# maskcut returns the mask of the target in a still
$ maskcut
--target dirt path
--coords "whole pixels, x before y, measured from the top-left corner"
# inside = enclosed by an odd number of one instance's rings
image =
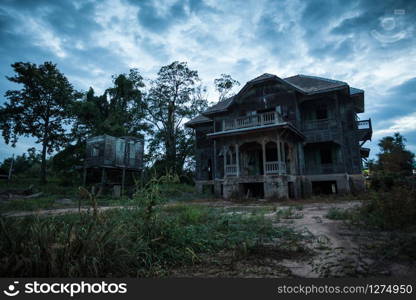
[[[200,205],[223,208],[230,213],[248,214],[257,209],[263,210],[264,215],[273,221],[274,226],[288,226],[305,235],[306,239],[303,245],[314,254],[307,258],[301,255],[294,255],[282,256],[269,249],[259,255],[238,260],[229,253],[219,253],[217,258],[207,257],[205,266],[198,265],[174,271],[173,276],[181,277],[185,276],[208,277],[305,277],[309,278],[329,276],[342,276],[351,272],[356,276],[367,276],[369,266],[374,265],[374,260],[367,257],[365,253],[360,253],[363,245],[367,246],[374,241],[375,233],[349,227],[341,220],[331,220],[326,216],[331,209],[347,210],[360,205],[360,201],[342,201],[331,203],[308,203],[292,206],[276,203],[236,203],[219,200],[213,201],[195,201],[186,204],[191,205]],[[380,267],[378,275],[403,276],[416,276],[416,269],[414,265],[410,265],[395,263],[390,263]],[[10,212],[2,215],[10,217],[21,217],[33,215],[47,216],[78,213],[78,208],[61,208],[63,209],[44,210],[20,212]],[[105,211],[111,209],[131,209],[133,206],[101,206],[98,211]],[[84,213],[92,208],[81,208]],[[177,203],[169,203],[168,205],[177,205]],[[376,233],[378,238],[381,233]]]
[[[245,204],[220,201],[203,203],[207,205],[229,209],[231,213],[238,213],[243,214],[252,212],[254,208],[275,206],[274,211],[265,212],[265,216],[273,220],[274,226],[288,226],[304,234],[307,238],[303,244],[313,255],[297,255],[296,251],[287,256],[274,252],[272,248],[257,255],[250,256],[236,260],[231,253],[219,253],[216,259],[209,258],[204,266],[187,267],[174,272],[173,276],[180,277],[184,276],[207,277],[296,277],[312,278],[342,276],[352,277],[381,276],[416,276],[416,264],[411,264],[381,261],[381,265],[367,254],[370,254],[361,249],[378,242],[384,232],[373,232],[349,226],[342,220],[332,220],[326,216],[331,209],[337,209],[341,211],[347,210],[361,205],[361,201],[346,201],[330,203],[309,203],[295,206],[281,205],[275,203],[253,204],[243,205]],[[291,214],[282,215],[282,211],[290,210]]]
[[[51,210],[46,209],[42,209],[34,211],[15,211],[9,212],[2,214],[2,216],[7,217],[15,217],[38,216],[53,216],[78,213],[79,212],[78,208],[70,207],[71,208],[49,209]],[[129,206],[100,206],[98,209],[99,212],[101,212],[112,209],[130,209],[133,207]],[[81,212],[85,212],[92,211],[91,207],[81,207]]]

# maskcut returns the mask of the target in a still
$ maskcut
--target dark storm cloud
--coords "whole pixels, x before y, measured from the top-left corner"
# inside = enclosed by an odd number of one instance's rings
[[[140,10],[138,14],[138,19],[141,25],[148,29],[152,31],[159,32],[165,31],[167,29],[173,24],[184,20],[187,14],[183,5],[181,2],[177,3],[168,9],[168,12],[163,16],[158,15],[159,11],[157,6],[153,2],[149,1],[144,1],[139,4]]]
[[[318,0],[316,1],[309,1],[302,15],[302,26],[305,30],[304,38],[308,43],[311,55],[321,58],[326,57],[332,59],[337,59],[353,55],[368,47],[375,48],[386,47],[399,49],[405,46],[411,46],[415,39],[414,30],[416,1],[383,1],[382,4],[378,1],[332,1]]]
[[[377,120],[381,122],[384,120],[388,120],[396,118],[400,118],[416,112],[416,77],[414,77],[397,86],[391,88],[386,92],[385,96],[381,98],[378,102],[382,107],[376,111],[372,113],[372,117]]]
[[[186,21],[191,14],[198,14],[200,13],[205,14],[214,12],[218,14],[219,10],[208,5],[202,0],[179,1],[168,7],[167,4],[163,4],[151,0],[139,1],[130,0],[129,3],[138,7],[139,7],[138,18],[141,25],[152,32],[160,33],[166,31],[173,25]]]

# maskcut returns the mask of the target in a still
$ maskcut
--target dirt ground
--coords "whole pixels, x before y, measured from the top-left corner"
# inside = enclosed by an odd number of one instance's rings
[[[345,201],[317,203],[297,202],[295,206],[268,202],[237,203],[219,200],[195,201],[189,205],[203,205],[223,208],[230,213],[246,214],[256,210],[263,210],[264,215],[272,220],[274,226],[288,226],[303,234],[306,239],[299,245],[294,245],[294,249],[282,250],[276,245],[270,244],[259,247],[250,253],[220,252],[215,257],[209,256],[203,256],[192,266],[181,267],[171,270],[169,277],[248,277],[252,278],[279,277],[304,277],[308,278],[350,276],[358,277],[375,276],[416,276],[416,267],[415,262],[403,261],[391,261],[382,256],[378,257],[370,250],[389,238],[389,233],[369,231],[350,226],[344,221],[327,219],[328,212],[334,208],[346,210],[360,205],[361,201]],[[19,217],[31,215],[49,216],[78,212],[78,208],[64,208],[66,209],[42,210],[34,212],[15,212],[2,214],[9,217]],[[100,211],[117,208],[130,208],[118,206],[99,207]],[[290,215],[280,215],[285,211],[291,210]],[[88,207],[81,210],[87,211]]]
[[[332,203],[307,203],[298,208],[294,206],[277,205],[275,211],[264,213],[266,217],[272,219],[275,226],[286,225],[299,231],[307,237],[303,243],[304,250],[281,251],[276,245],[266,245],[254,252],[240,257],[234,253],[219,253],[217,257],[202,258],[202,262],[193,266],[172,270],[172,276],[179,277],[248,277],[252,278],[279,277],[303,277],[308,278],[353,276],[353,277],[382,276],[398,277],[403,276],[416,276],[416,263],[407,261],[395,262],[389,261],[381,257],[374,257],[374,252],[367,250],[390,237],[385,233],[358,229],[347,225],[343,220],[330,220],[326,216],[331,208],[336,208],[342,210],[350,209],[360,205],[361,201],[343,201]],[[245,213],[251,209],[269,205],[271,203],[257,204],[230,204],[230,202],[220,201],[215,203],[205,202],[205,205],[221,206],[225,208],[232,208],[233,213]],[[280,211],[292,208],[293,215],[286,218],[276,218]]]

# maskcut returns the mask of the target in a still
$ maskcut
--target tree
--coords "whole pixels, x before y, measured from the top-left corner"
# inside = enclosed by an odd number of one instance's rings
[[[41,161],[41,182],[46,183],[46,155],[58,150],[69,141],[69,137],[66,131],[66,125],[71,124],[70,107],[72,104],[80,95],[73,87],[62,73],[57,69],[56,65],[50,62],[46,62],[38,66],[31,63],[18,62],[11,65],[16,75],[12,77],[5,77],[12,82],[23,85],[20,90],[8,90],[4,95],[10,101],[0,108],[0,114],[2,117],[0,120],[0,126],[6,144],[10,143],[15,146],[19,136],[32,136],[36,138],[36,143],[42,144]]]
[[[73,107],[73,113],[76,118],[75,125],[73,129],[73,137],[81,143],[89,136],[104,134],[108,134],[114,136],[141,136],[143,131],[148,130],[148,126],[144,121],[144,108],[142,88],[144,87],[143,79],[137,69],[131,69],[129,74],[122,74],[113,76],[113,87],[109,88],[100,96],[96,96],[94,91],[91,87],[82,100],[75,103]]]
[[[414,154],[406,149],[405,143],[406,139],[399,133],[395,133],[394,136],[383,137],[380,141],[378,145],[380,148],[380,153],[376,156],[378,156],[378,160],[373,168],[377,169],[376,170],[385,174],[395,174],[401,176],[408,176],[412,175],[412,171],[414,166]]]
[[[147,119],[153,127],[153,133],[150,142],[150,148],[156,151],[158,147],[163,146],[163,158],[166,163],[166,168],[174,172],[178,172],[182,170],[184,159],[178,160],[178,143],[179,139],[183,142],[189,141],[189,136],[184,132],[183,121],[193,117],[207,107],[207,100],[203,96],[203,87],[196,85],[199,80],[197,71],[192,70],[188,68],[187,63],[175,61],[169,65],[162,67],[158,73],[157,78],[151,82],[151,86],[148,94],[146,98],[146,103]],[[187,149],[182,144],[179,149]]]
[[[233,79],[230,75],[225,74],[221,74],[221,78],[214,79],[214,82],[215,88],[219,94],[219,101],[223,101],[223,100],[227,99],[230,94],[231,90],[235,87],[241,85],[238,81]]]
[[[24,153],[13,158],[13,157],[6,158],[0,166],[0,169],[2,169],[4,173],[8,173],[9,169],[13,160],[13,174],[16,174],[27,173],[29,169],[33,167],[35,165],[39,164],[41,160],[41,155],[37,153],[36,149],[34,147],[27,149],[28,155]]]

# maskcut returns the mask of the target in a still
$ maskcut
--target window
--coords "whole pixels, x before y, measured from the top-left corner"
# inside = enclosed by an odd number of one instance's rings
[[[325,106],[319,106],[316,111],[316,119],[327,119],[328,117],[327,107]]]
[[[275,111],[279,113],[280,114],[282,114],[282,110],[280,105],[279,105],[275,107]]]
[[[94,145],[92,149],[92,157],[98,157],[99,155],[99,147],[98,145]]]
[[[220,121],[215,121],[215,132],[223,131],[222,130],[222,122]]]
[[[329,148],[325,148],[327,149],[321,149],[320,152],[321,160],[321,164],[331,164],[333,162],[331,149]]]

